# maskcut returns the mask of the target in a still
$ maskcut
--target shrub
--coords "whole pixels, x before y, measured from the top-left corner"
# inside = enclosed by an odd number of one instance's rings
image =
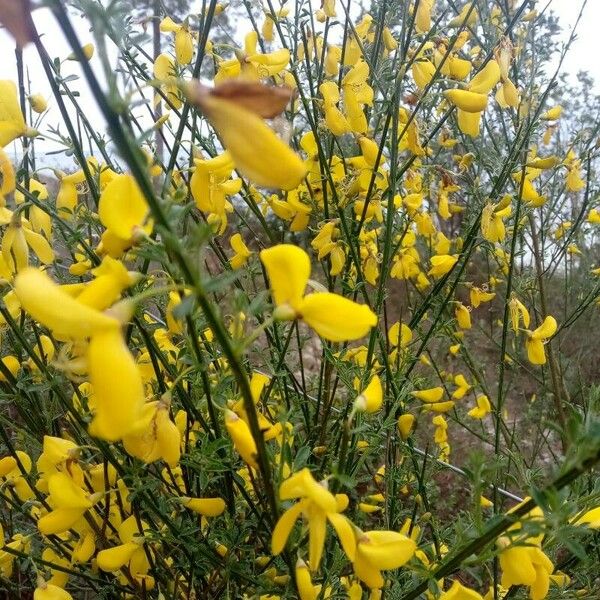
[[[600,217],[595,174],[599,127],[586,78],[570,90],[559,69],[574,35],[559,52],[556,21],[529,1],[454,2],[378,0],[359,10],[350,2],[268,4],[203,2],[202,11],[179,22],[156,4],[155,57],[148,51],[150,39],[127,1],[67,3],[89,21],[94,42],[79,39],[64,1],[46,1],[73,55],[54,59],[50,40],[38,35],[27,1],[0,4],[0,19],[19,43],[34,46],[48,79],[27,84],[22,51],[17,49],[18,84],[0,80],[0,142],[23,152],[0,151],[2,316],[0,507],[3,526],[0,568],[6,597],[46,599],[97,597],[200,598],[381,598],[459,600],[510,598],[596,598],[600,490],[595,468],[600,455],[599,392],[594,384],[599,269],[594,266]],[[62,168],[50,177],[39,152],[49,140],[59,147]],[[107,125],[91,122],[80,88],[84,80]]]

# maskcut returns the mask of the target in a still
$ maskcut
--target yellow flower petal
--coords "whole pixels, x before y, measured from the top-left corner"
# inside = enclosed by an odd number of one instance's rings
[[[526,339],[526,347],[528,356],[528,360],[535,365],[544,365],[546,362],[546,358],[543,341],[533,338]]]
[[[483,600],[482,596],[477,592],[469,588],[467,588],[457,581],[454,581],[450,589],[442,594],[438,600]]]
[[[46,275],[35,268],[29,268],[20,272],[15,279],[15,293],[22,306],[32,317],[51,330],[56,335],[60,337],[71,337],[75,339],[83,339],[102,329],[113,328],[118,325],[118,321],[84,305],[79,303],[65,292]]]
[[[260,258],[267,272],[274,302],[276,306],[289,305],[295,309],[300,305],[310,274],[311,269],[309,256],[306,252],[297,246],[289,244],[280,244],[261,251]]]
[[[4,204],[4,201],[2,197],[14,191],[16,186],[16,176],[12,162],[4,150],[0,146],[0,172],[1,176],[0,187],[0,203]]]
[[[586,525],[593,529],[600,529],[600,506],[585,513],[575,521],[574,525]]]
[[[487,106],[488,99],[487,95],[466,90],[456,89],[446,90],[444,94],[448,100],[454,104],[458,108],[469,113],[481,113]]]
[[[271,544],[273,556],[281,553],[285,547],[288,538],[294,526],[302,511],[303,506],[302,502],[298,502],[282,514],[273,530]]]
[[[85,492],[79,487],[74,482],[67,474],[58,472],[50,476],[48,482],[48,490],[54,508],[66,508],[70,509],[75,508],[84,510],[91,507],[92,503]]]
[[[97,556],[97,565],[101,570],[109,572],[117,571],[127,563],[128,563],[134,552],[139,549],[139,545],[133,542],[128,542],[128,543],[120,545],[100,551]]]
[[[383,391],[380,379],[376,374],[371,380],[366,388],[362,392],[356,400],[355,404],[358,409],[370,413],[375,412],[380,409],[383,402]]]
[[[358,339],[366,335],[377,322],[377,317],[368,306],[359,304],[339,295],[325,292],[326,293],[313,293],[304,298],[299,309],[301,318],[323,338],[333,342],[350,341]]]
[[[295,571],[298,594],[300,600],[316,600],[317,596],[317,593],[312,583],[309,570],[305,562],[298,558]]]
[[[401,438],[404,440],[408,439],[412,431],[414,425],[415,419],[414,415],[407,413],[399,416],[397,421],[397,425]]]
[[[106,187],[101,195],[98,208],[98,212],[101,223],[114,235],[123,240],[131,239],[136,229],[142,227],[146,220],[149,210],[148,206],[142,193],[134,178],[126,173],[116,176]]]
[[[473,113],[465,111],[458,108],[457,111],[457,120],[459,128],[461,132],[472,137],[476,137],[479,135],[482,112]]]
[[[50,535],[63,533],[69,529],[80,519],[83,514],[85,509],[77,508],[59,508],[50,512],[38,520],[38,530],[44,535]]]
[[[145,399],[143,384],[137,365],[126,344],[118,325],[93,334],[87,352],[89,377],[94,391],[94,398],[96,405],[96,414],[90,426],[90,434],[109,441],[119,440],[136,428],[138,421],[141,417]]]
[[[225,420],[226,427],[233,442],[235,448],[245,462],[250,466],[254,468],[258,467],[256,460],[257,450],[256,443],[249,428],[248,424],[231,411],[227,409]]]
[[[486,63],[485,67],[471,79],[468,86],[469,90],[474,93],[484,94],[488,94],[500,80],[501,76],[500,66],[496,60],[492,59]]]
[[[47,582],[43,582],[34,590],[33,600],[72,600],[72,595],[58,585]]]
[[[424,390],[411,392],[411,395],[426,403],[435,403],[440,401],[444,394],[444,388],[440,386]]]
[[[319,509],[313,509],[309,515],[308,519],[309,523],[309,563],[312,571],[316,571],[319,567],[324,547],[326,532],[326,517],[324,512]]]
[[[531,334],[534,339],[543,340],[547,339],[553,336],[557,329],[557,323],[555,318],[549,315],[544,320],[542,324],[536,329]]]
[[[16,86],[11,80],[0,80],[0,147],[5,147],[12,141],[26,132],[27,128],[19,103]]]
[[[369,531],[364,534],[365,537],[359,541],[360,552],[373,564],[381,570],[395,569],[405,564],[414,555],[416,548],[416,543],[411,539],[400,533],[392,531]]]
[[[184,501],[184,507],[204,516],[213,517],[221,515],[224,511],[226,506],[225,501],[221,498],[189,498]]]
[[[327,518],[334,528],[344,551],[350,560],[353,561],[356,553],[356,538],[353,526],[349,520],[344,516],[338,513],[328,513]]]

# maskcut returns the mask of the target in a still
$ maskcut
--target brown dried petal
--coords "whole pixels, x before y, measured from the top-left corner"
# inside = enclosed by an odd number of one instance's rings
[[[263,118],[270,119],[282,113],[294,94],[292,88],[269,86],[258,82],[239,80],[232,80],[224,82],[213,88],[209,88],[195,81],[188,85],[188,95],[191,102],[197,104],[202,108],[202,96],[209,94],[236,104],[254,113]]]
[[[35,29],[31,17],[31,6],[29,0],[0,0],[0,24],[6,28],[15,39],[18,45],[22,47],[35,39]]]

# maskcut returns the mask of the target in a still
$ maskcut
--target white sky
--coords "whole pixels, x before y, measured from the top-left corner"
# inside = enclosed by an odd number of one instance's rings
[[[578,26],[577,37],[563,67],[564,71],[574,74],[580,70],[587,70],[596,80],[596,88],[600,94],[600,61],[598,57],[598,24],[600,24],[600,0],[588,0],[582,19]],[[40,9],[33,14],[40,33],[45,34],[45,44],[51,56],[64,58],[71,52],[49,9]],[[584,0],[549,0],[550,6],[557,15],[563,30],[563,36],[566,41]],[[35,49],[30,45],[25,51],[25,62],[32,84],[32,93],[40,93],[49,98],[51,93]],[[0,79],[10,79],[17,81],[13,42],[7,32],[0,29],[0,56],[5,57],[0,66]],[[69,84],[81,91],[81,99],[88,117],[94,123],[102,123],[102,118],[82,79],[76,84]],[[93,40],[84,19],[75,18],[73,21],[82,44]],[[60,115],[54,106],[46,117],[45,125],[57,126],[60,122]],[[79,65],[74,62],[65,62],[63,66],[63,74],[79,73]],[[94,57],[92,64],[96,66],[96,72],[101,73],[102,69]],[[200,0],[195,0],[191,10],[199,10]],[[539,0],[538,9],[544,8],[546,0]],[[442,4],[445,0],[438,0],[438,5]],[[98,126],[99,131],[103,130],[102,126]],[[62,131],[66,133],[63,126]]]
[[[563,65],[563,71],[575,74],[581,70],[587,71],[595,78],[596,89],[600,94],[600,62],[598,54],[598,28],[600,24],[600,0],[588,0],[584,10],[582,18],[577,27],[577,37]],[[551,0],[550,7],[559,18],[559,22],[562,27],[565,40],[567,39],[580,11],[582,0]],[[542,1],[538,5],[543,6]]]

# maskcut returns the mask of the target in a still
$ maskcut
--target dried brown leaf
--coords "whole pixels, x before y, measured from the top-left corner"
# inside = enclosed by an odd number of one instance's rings
[[[34,41],[35,35],[35,28],[31,16],[31,6],[29,0],[0,0],[0,24],[6,28],[14,38],[17,44],[22,47],[28,43]]]
[[[257,82],[238,80],[225,81],[212,89],[197,82],[192,82],[188,88],[188,95],[192,102],[202,106],[202,97],[208,94],[236,104],[258,115],[263,118],[270,119],[275,117],[282,113],[287,105],[294,95],[292,88],[270,86]]]

